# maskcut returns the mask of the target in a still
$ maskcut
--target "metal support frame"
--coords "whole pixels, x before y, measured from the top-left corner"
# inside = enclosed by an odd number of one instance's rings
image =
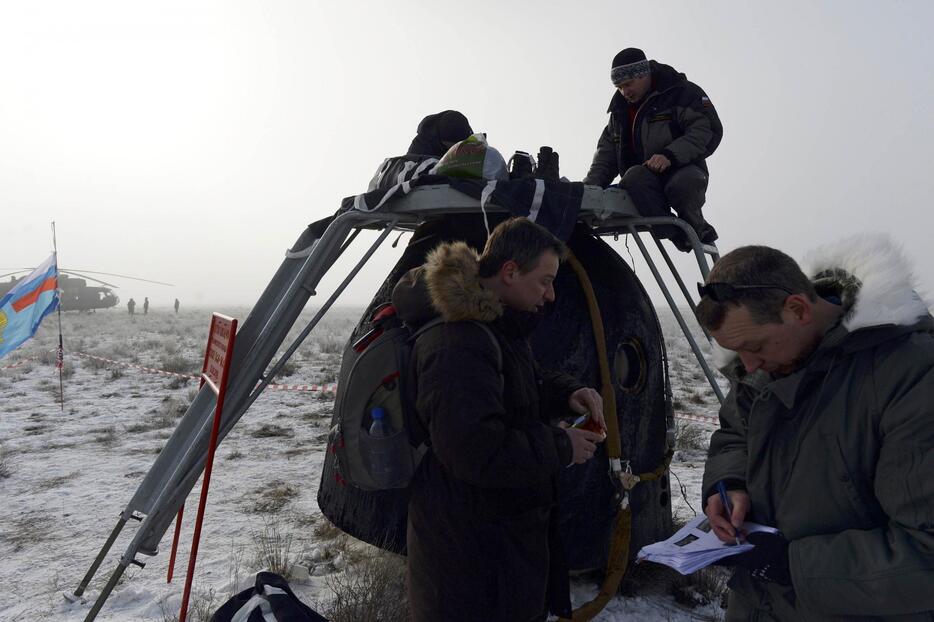
[[[127,520],[122,513],[116,525],[112,531],[108,539],[95,559],[86,575],[73,593],[74,597],[80,598],[103,561],[107,553],[114,543]]]
[[[219,444],[284,365],[363,266],[393,230],[412,230],[428,218],[447,214],[480,212],[480,202],[445,186],[425,186],[388,205],[386,211],[365,213],[352,210],[337,214],[321,235],[309,227],[299,238],[240,327],[231,361],[231,376],[219,430]],[[216,400],[210,388],[202,387],[125,509],[74,595],[82,595],[130,517],[142,523],[85,620],[93,621],[129,564],[145,565],[136,559],[137,554],[156,556],[159,543],[204,469]],[[591,226],[594,234],[632,233],[719,400],[724,398],[715,379],[638,232],[663,224],[681,227],[690,241],[704,279],[709,272],[705,255],[718,258],[716,247],[702,245],[691,227],[676,217],[640,218],[626,193],[616,188],[605,190],[587,186],[584,199],[587,209],[581,212],[581,220]],[[324,275],[364,228],[381,229],[380,235],[296,339],[268,372],[264,373]],[[691,298],[667,254],[659,243],[662,254],[693,309]],[[505,211],[491,204],[487,211]]]
[[[659,251],[666,263],[671,273],[675,279],[681,291],[693,314],[696,315],[697,307],[692,297],[683,280],[674,265],[667,250],[662,243],[658,235],[653,232],[652,237]],[[711,338],[705,327],[701,326],[701,328],[708,340]]]
[[[321,307],[313,318],[280,358],[275,365],[262,379],[260,383],[254,390],[247,402],[244,409],[248,408],[277,375],[281,369],[324,316],[333,304],[386,238],[394,229],[393,224],[388,224],[378,238],[325,303]],[[354,232],[354,238],[359,231],[359,229]]]
[[[218,438],[222,440],[256,399],[350,282],[391,232],[399,218],[384,214],[375,216],[348,211],[336,217],[319,238],[313,237],[308,230],[300,237],[244,322],[238,334],[231,367],[232,374]],[[87,587],[129,518],[143,516],[142,523],[86,618],[86,622],[94,620],[129,564],[145,565],[135,559],[138,553],[151,556],[158,553],[158,544],[203,471],[216,399],[211,390],[202,387],[118,521],[107,541],[74,594],[79,597]],[[355,236],[361,228],[376,225],[384,230],[294,343],[267,374],[263,374],[320,281],[350,242],[348,235]]]
[[[706,281],[710,268],[707,263],[706,255],[710,254],[714,262],[719,256],[716,247],[702,244],[691,226],[679,219],[672,217],[655,217],[651,218],[628,218],[624,226],[636,241],[639,248],[681,329],[718,400],[722,404],[725,399],[723,392],[716,381],[716,377],[706,360],[693,333],[688,326],[648,250],[639,234],[640,230],[651,232],[652,226],[664,224],[680,227],[691,243],[701,273]],[[696,309],[696,305],[667,253],[653,232],[654,239],[688,303],[692,310]],[[614,228],[607,232],[618,233],[618,229]]]

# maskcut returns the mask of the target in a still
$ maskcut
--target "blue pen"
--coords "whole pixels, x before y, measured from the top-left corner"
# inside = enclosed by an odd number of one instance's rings
[[[717,489],[724,507],[727,513],[727,517],[731,520],[732,518],[733,508],[731,503],[723,480],[717,481]],[[740,540],[738,536],[738,532],[734,526],[735,541],[738,546],[740,544]]]

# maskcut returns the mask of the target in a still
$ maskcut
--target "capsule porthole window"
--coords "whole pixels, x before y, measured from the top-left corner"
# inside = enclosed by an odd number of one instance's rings
[[[615,379],[618,387],[627,394],[635,394],[640,392],[644,389],[647,373],[647,362],[644,349],[640,340],[634,336],[620,342],[617,348],[614,361]]]

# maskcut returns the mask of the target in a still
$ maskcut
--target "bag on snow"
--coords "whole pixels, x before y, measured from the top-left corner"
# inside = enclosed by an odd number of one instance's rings
[[[210,622],[329,622],[325,618],[303,603],[295,596],[286,580],[280,575],[270,572],[261,572],[256,575],[255,586],[238,593],[216,610],[210,619]]]
[[[415,379],[411,377],[411,352],[419,335],[444,322],[438,317],[414,330],[397,318],[393,305],[385,304],[377,309],[372,320],[373,329],[356,341],[344,356],[357,356],[345,378],[340,378],[335,403],[335,422],[329,434],[328,451],[336,454],[336,475],[339,482],[365,490],[387,490],[407,487],[416,468],[427,450],[428,435],[415,413]],[[391,431],[388,435],[370,435],[376,409],[382,410],[383,420]],[[502,354],[497,339],[488,326],[480,322],[474,322],[488,334],[496,349],[499,371],[502,366]]]

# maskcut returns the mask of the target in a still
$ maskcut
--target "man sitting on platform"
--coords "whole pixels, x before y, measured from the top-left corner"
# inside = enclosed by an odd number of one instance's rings
[[[613,97],[609,107],[610,119],[599,140],[594,158],[584,183],[606,187],[620,174],[620,187],[626,190],[643,216],[669,216],[669,204],[680,217],[693,227],[702,243],[713,243],[718,237],[714,228],[704,220],[701,209],[705,202],[708,174],[705,159],[713,153],[722,139],[722,126],[715,109],[703,90],[671,67],[646,58],[642,50],[627,47],[613,58],[611,79],[618,92]],[[691,247],[683,231],[676,227],[658,227],[656,231],[673,242],[680,250],[689,251]]]

